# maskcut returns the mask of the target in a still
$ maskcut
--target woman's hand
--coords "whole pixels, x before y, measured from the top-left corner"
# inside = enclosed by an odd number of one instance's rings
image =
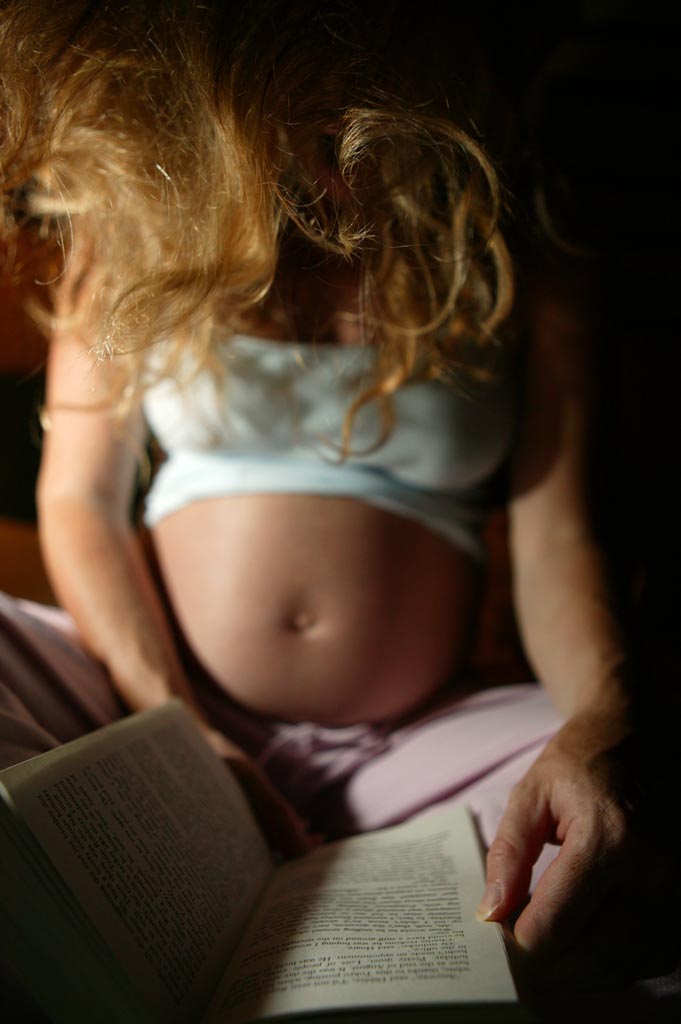
[[[571,275],[568,267],[555,266],[554,272],[537,282],[529,312],[522,413],[513,457],[510,526],[515,608],[527,658],[567,721],[515,789],[488,856],[488,883],[480,916],[494,921],[516,914],[514,933],[535,971],[535,984],[558,988],[605,988],[668,972],[678,959],[679,841],[670,828],[673,816],[655,794],[680,772],[670,756],[665,766],[659,754],[678,749],[678,737],[665,739],[639,717],[655,709],[655,697],[640,688],[632,676],[626,638],[618,620],[606,562],[592,526],[591,457],[595,425],[594,355],[598,350],[598,323],[583,301],[590,285]],[[560,843],[561,850],[542,875],[528,903],[531,869],[545,843]],[[635,694],[642,706],[632,715]]]
[[[678,826],[669,826],[674,807],[668,807],[663,821],[659,789],[669,783],[669,766],[661,763],[664,738],[650,734],[650,742],[609,718],[585,713],[571,719],[552,740],[513,792],[487,859],[487,888],[478,916],[498,922],[515,913],[514,936],[527,955],[528,968],[537,988],[592,989],[622,987],[639,978],[658,976],[674,970],[681,952],[678,911],[681,907],[678,861],[680,848]],[[561,850],[542,875],[531,898],[526,902],[533,865],[545,843],[560,843]]]
[[[318,845],[318,840],[308,834],[304,825],[294,809],[272,784],[263,770],[243,750],[226,738],[223,734],[200,721],[200,725],[209,744],[222,760],[227,762],[243,789],[256,817],[273,849],[284,857],[293,857],[301,855]]]

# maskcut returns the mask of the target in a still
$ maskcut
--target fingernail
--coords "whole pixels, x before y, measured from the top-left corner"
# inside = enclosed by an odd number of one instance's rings
[[[490,882],[487,886],[475,915],[477,920],[483,922],[489,920],[501,904],[502,898],[502,890],[499,882]]]

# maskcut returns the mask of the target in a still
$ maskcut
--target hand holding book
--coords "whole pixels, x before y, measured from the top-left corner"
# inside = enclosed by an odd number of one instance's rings
[[[646,778],[669,779],[670,771],[661,769],[652,749],[641,750],[640,738],[626,724],[582,714],[569,721],[553,738],[513,793],[487,857],[487,888],[477,915],[482,920],[501,921],[518,912],[513,934],[520,947],[528,953],[527,963],[537,989],[565,990],[627,988],[634,980],[656,977],[674,970],[681,954],[675,910],[681,908],[681,893],[675,881],[679,847],[663,823],[669,815],[657,816],[654,797],[643,784]],[[545,843],[560,843],[560,851],[540,878],[528,902],[531,869]]]

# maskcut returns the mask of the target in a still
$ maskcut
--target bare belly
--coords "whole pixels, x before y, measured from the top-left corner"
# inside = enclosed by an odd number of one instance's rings
[[[256,711],[288,720],[310,720],[333,726],[402,715],[433,695],[459,669],[466,647],[476,603],[477,569],[465,554],[420,525],[349,498],[259,494],[218,498],[195,503],[162,520],[154,530],[154,542],[165,586],[184,636],[205,669],[237,700]]]

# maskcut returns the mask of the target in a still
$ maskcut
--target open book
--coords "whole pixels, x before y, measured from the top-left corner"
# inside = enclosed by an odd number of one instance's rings
[[[205,743],[197,727],[178,701],[131,717],[0,773],[0,954],[54,1022],[238,1024],[281,1017],[331,1020],[476,1020],[532,1020],[518,1004],[499,926],[475,922],[474,908],[482,886],[481,856],[472,823],[465,811],[442,813],[392,828],[328,844],[297,860],[275,864],[238,784]]]

